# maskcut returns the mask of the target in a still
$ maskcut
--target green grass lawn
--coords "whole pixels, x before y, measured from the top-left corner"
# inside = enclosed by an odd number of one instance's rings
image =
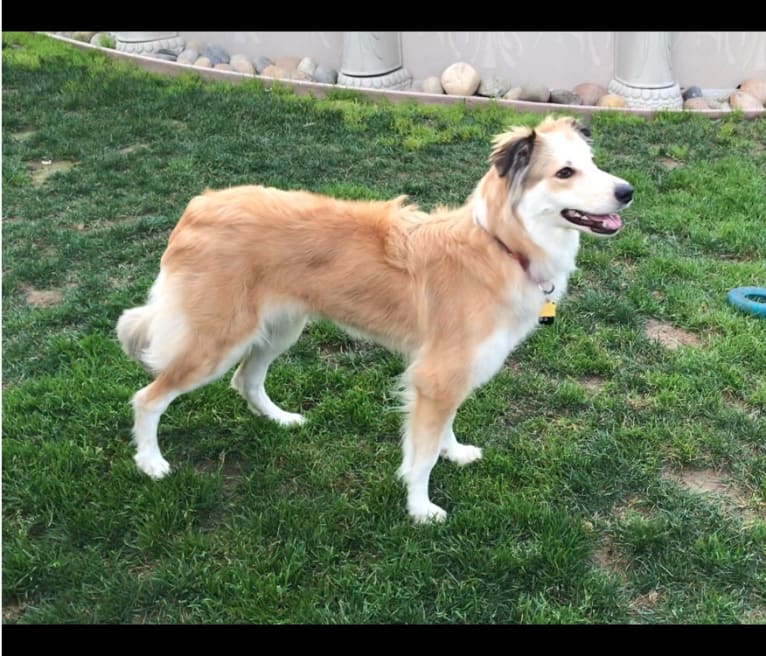
[[[394,385],[403,361],[381,348],[352,340],[327,322],[315,323],[272,369],[267,384],[274,401],[310,419],[301,429],[286,431],[251,413],[225,379],[178,399],[163,417],[158,438],[174,473],[158,483],[137,472],[132,459],[130,397],[149,377],[120,351],[113,328],[123,309],[143,303],[171,230],[190,198],[204,189],[247,183],[304,188],[348,198],[388,198],[405,192],[423,207],[462,203],[486,169],[491,137],[511,123],[539,121],[494,105],[478,108],[375,104],[340,91],[321,101],[250,82],[240,85],[155,76],[37,35],[5,33],[3,37],[3,277],[3,621],[7,623],[766,623],[766,321],[737,312],[726,303],[726,291],[741,285],[766,286],[766,121],[667,114],[650,121],[613,114],[596,114],[591,125],[598,165],[635,185],[635,203],[623,214],[627,226],[614,240],[583,239],[577,270],[554,325],[540,330],[510,357],[499,375],[464,404],[456,419],[456,434],[484,448],[484,459],[463,469],[441,461],[432,474],[431,499],[451,512],[445,525],[414,526],[406,514],[404,488],[394,475],[401,457]]]

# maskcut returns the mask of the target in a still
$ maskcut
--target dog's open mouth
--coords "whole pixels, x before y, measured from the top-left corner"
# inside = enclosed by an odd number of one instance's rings
[[[572,223],[583,226],[595,233],[608,235],[616,233],[622,226],[621,218],[616,214],[607,214],[603,215],[591,214],[572,209],[564,209],[561,213],[564,218]]]

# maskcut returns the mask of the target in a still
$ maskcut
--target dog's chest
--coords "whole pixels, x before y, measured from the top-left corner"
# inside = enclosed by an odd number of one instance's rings
[[[505,321],[499,322],[497,326],[475,349],[472,365],[471,388],[475,388],[487,382],[499,371],[508,355],[539,326],[539,311],[546,300],[559,301],[566,291],[568,275],[563,274],[555,278],[555,291],[549,295],[542,294],[537,285],[530,285],[522,290],[515,290],[509,296],[509,305],[511,309]]]
[[[487,382],[499,371],[510,352],[524,340],[534,329],[538,322],[537,315],[515,322],[511,325],[505,323],[499,326],[483,341],[476,347],[472,364],[471,388],[475,388]]]

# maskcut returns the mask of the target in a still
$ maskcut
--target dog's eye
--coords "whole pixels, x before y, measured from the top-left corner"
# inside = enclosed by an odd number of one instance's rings
[[[568,167],[564,167],[556,172],[555,177],[562,179],[566,179],[572,176],[576,172],[572,168]]]

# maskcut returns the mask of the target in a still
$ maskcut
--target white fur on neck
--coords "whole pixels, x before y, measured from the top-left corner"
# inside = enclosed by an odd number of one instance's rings
[[[488,231],[487,218],[487,205],[484,199],[478,194],[474,199],[472,205],[472,218],[474,223]]]
[[[576,268],[576,256],[579,249],[580,237],[579,231],[555,225],[557,217],[549,215],[555,211],[551,208],[535,206],[535,194],[530,194],[517,205],[517,213],[529,236],[538,246],[548,253],[545,271],[538,272],[541,279],[548,279],[553,281],[557,287],[567,280],[569,276]]]

